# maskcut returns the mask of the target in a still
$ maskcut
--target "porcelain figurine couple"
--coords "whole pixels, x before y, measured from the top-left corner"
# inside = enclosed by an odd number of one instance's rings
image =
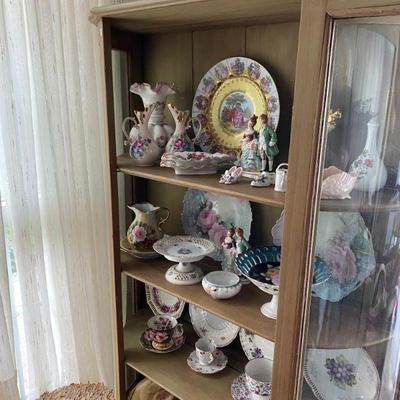
[[[243,135],[240,159],[240,164],[246,171],[266,171],[268,160],[268,170],[270,173],[273,169],[273,162],[274,158],[279,152],[277,144],[277,133],[268,125],[269,119],[266,114],[260,114],[261,128],[259,133],[254,128],[257,122],[258,118],[255,114],[249,119],[247,128]]]
[[[244,233],[242,228],[231,227],[227,232],[227,235],[224,240],[222,244],[224,256],[223,264],[223,268],[231,271],[239,275],[235,265],[235,261],[237,256],[243,253],[249,249],[250,245],[248,241],[244,238]]]

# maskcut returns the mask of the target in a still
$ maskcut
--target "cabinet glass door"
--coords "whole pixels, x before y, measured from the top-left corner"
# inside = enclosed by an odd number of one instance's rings
[[[321,191],[315,240],[314,274],[307,349],[305,354],[303,398],[327,400],[399,400],[400,350],[400,167],[400,66],[399,62],[400,18],[380,18],[337,20],[334,25],[326,93],[323,133],[325,144]]]

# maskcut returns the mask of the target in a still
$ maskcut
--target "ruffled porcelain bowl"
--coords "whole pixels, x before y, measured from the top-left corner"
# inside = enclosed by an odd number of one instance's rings
[[[221,153],[214,153],[214,154],[202,152],[176,152],[172,153],[164,153],[161,158],[160,167],[169,167],[174,169],[176,175],[199,175],[216,174],[218,170],[231,166],[235,160],[229,155]]]

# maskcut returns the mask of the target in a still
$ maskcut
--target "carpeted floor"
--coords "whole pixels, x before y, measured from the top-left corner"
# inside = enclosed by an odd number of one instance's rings
[[[108,388],[102,384],[71,384],[71,385],[63,387],[54,391],[50,393],[45,393],[41,395],[40,400],[96,400],[115,400],[112,390]]]

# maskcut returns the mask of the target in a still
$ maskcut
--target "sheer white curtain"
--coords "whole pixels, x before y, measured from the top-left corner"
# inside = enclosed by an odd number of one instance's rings
[[[9,246],[13,254],[14,270],[10,271],[11,297],[13,306],[14,330],[10,326],[8,295],[5,291],[4,255],[0,260],[0,341],[0,399],[15,399],[15,379],[12,343],[16,342],[16,354],[21,399],[37,399],[42,392],[73,382],[103,382],[113,386],[111,255],[111,228],[109,218],[108,176],[104,126],[100,36],[97,28],[88,22],[89,11],[98,1],[42,0],[2,0],[0,6],[0,180],[9,237]]]

